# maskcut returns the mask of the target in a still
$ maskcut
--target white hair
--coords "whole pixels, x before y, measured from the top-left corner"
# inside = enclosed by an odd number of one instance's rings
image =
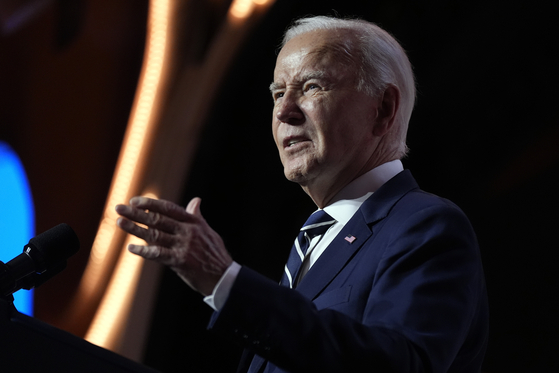
[[[298,35],[317,30],[324,30],[341,29],[353,31],[353,40],[347,40],[345,48],[357,62],[359,71],[357,89],[373,97],[377,97],[391,84],[397,87],[400,92],[400,105],[395,120],[395,124],[391,139],[397,146],[397,157],[402,158],[407,154],[406,137],[408,125],[415,102],[415,80],[411,65],[406,53],[393,36],[375,24],[361,19],[342,19],[324,16],[297,19],[287,30],[283,38],[282,47],[291,39]]]

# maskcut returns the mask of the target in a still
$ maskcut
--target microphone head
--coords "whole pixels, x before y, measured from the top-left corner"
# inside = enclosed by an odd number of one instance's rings
[[[29,243],[24,248],[24,252],[33,259],[37,268],[37,272],[43,272],[48,268],[60,262],[65,260],[76,253],[79,249],[80,245],[79,240],[73,229],[69,225],[62,223],[30,239]]]

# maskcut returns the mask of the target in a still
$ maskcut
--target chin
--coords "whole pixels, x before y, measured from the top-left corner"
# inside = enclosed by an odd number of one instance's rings
[[[317,163],[314,159],[299,159],[293,160],[292,158],[291,162],[284,162],[284,174],[286,178],[290,181],[298,183],[304,185],[310,180],[317,175],[320,169],[319,165]]]
[[[286,169],[288,168],[284,169],[284,174],[287,179],[292,182],[298,183],[302,186],[306,185],[311,178],[309,173],[308,170],[296,169]]]
[[[303,182],[306,179],[303,172],[300,171],[302,170],[284,168],[284,174],[286,178],[290,181],[294,182],[299,183]]]
[[[301,174],[296,174],[289,172],[284,172],[286,179],[292,182],[299,183],[304,179]]]

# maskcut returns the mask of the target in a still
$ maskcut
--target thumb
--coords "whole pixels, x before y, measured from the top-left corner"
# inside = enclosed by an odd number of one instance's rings
[[[188,204],[186,208],[186,212],[190,214],[195,215],[201,216],[201,209],[200,211],[201,199],[198,197],[194,197]]]

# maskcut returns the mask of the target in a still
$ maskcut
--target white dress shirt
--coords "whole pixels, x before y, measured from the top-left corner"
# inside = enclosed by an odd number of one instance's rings
[[[298,276],[298,281],[304,276],[332,241],[339,233],[360,207],[364,201],[386,182],[403,170],[403,166],[400,160],[395,160],[383,164],[367,172],[351,182],[340,191],[324,209],[336,222],[323,235],[313,238],[310,245]],[[204,301],[216,311],[221,309],[227,298],[231,288],[241,267],[238,263],[233,262],[223,275],[215,287],[212,294],[204,298]]]

